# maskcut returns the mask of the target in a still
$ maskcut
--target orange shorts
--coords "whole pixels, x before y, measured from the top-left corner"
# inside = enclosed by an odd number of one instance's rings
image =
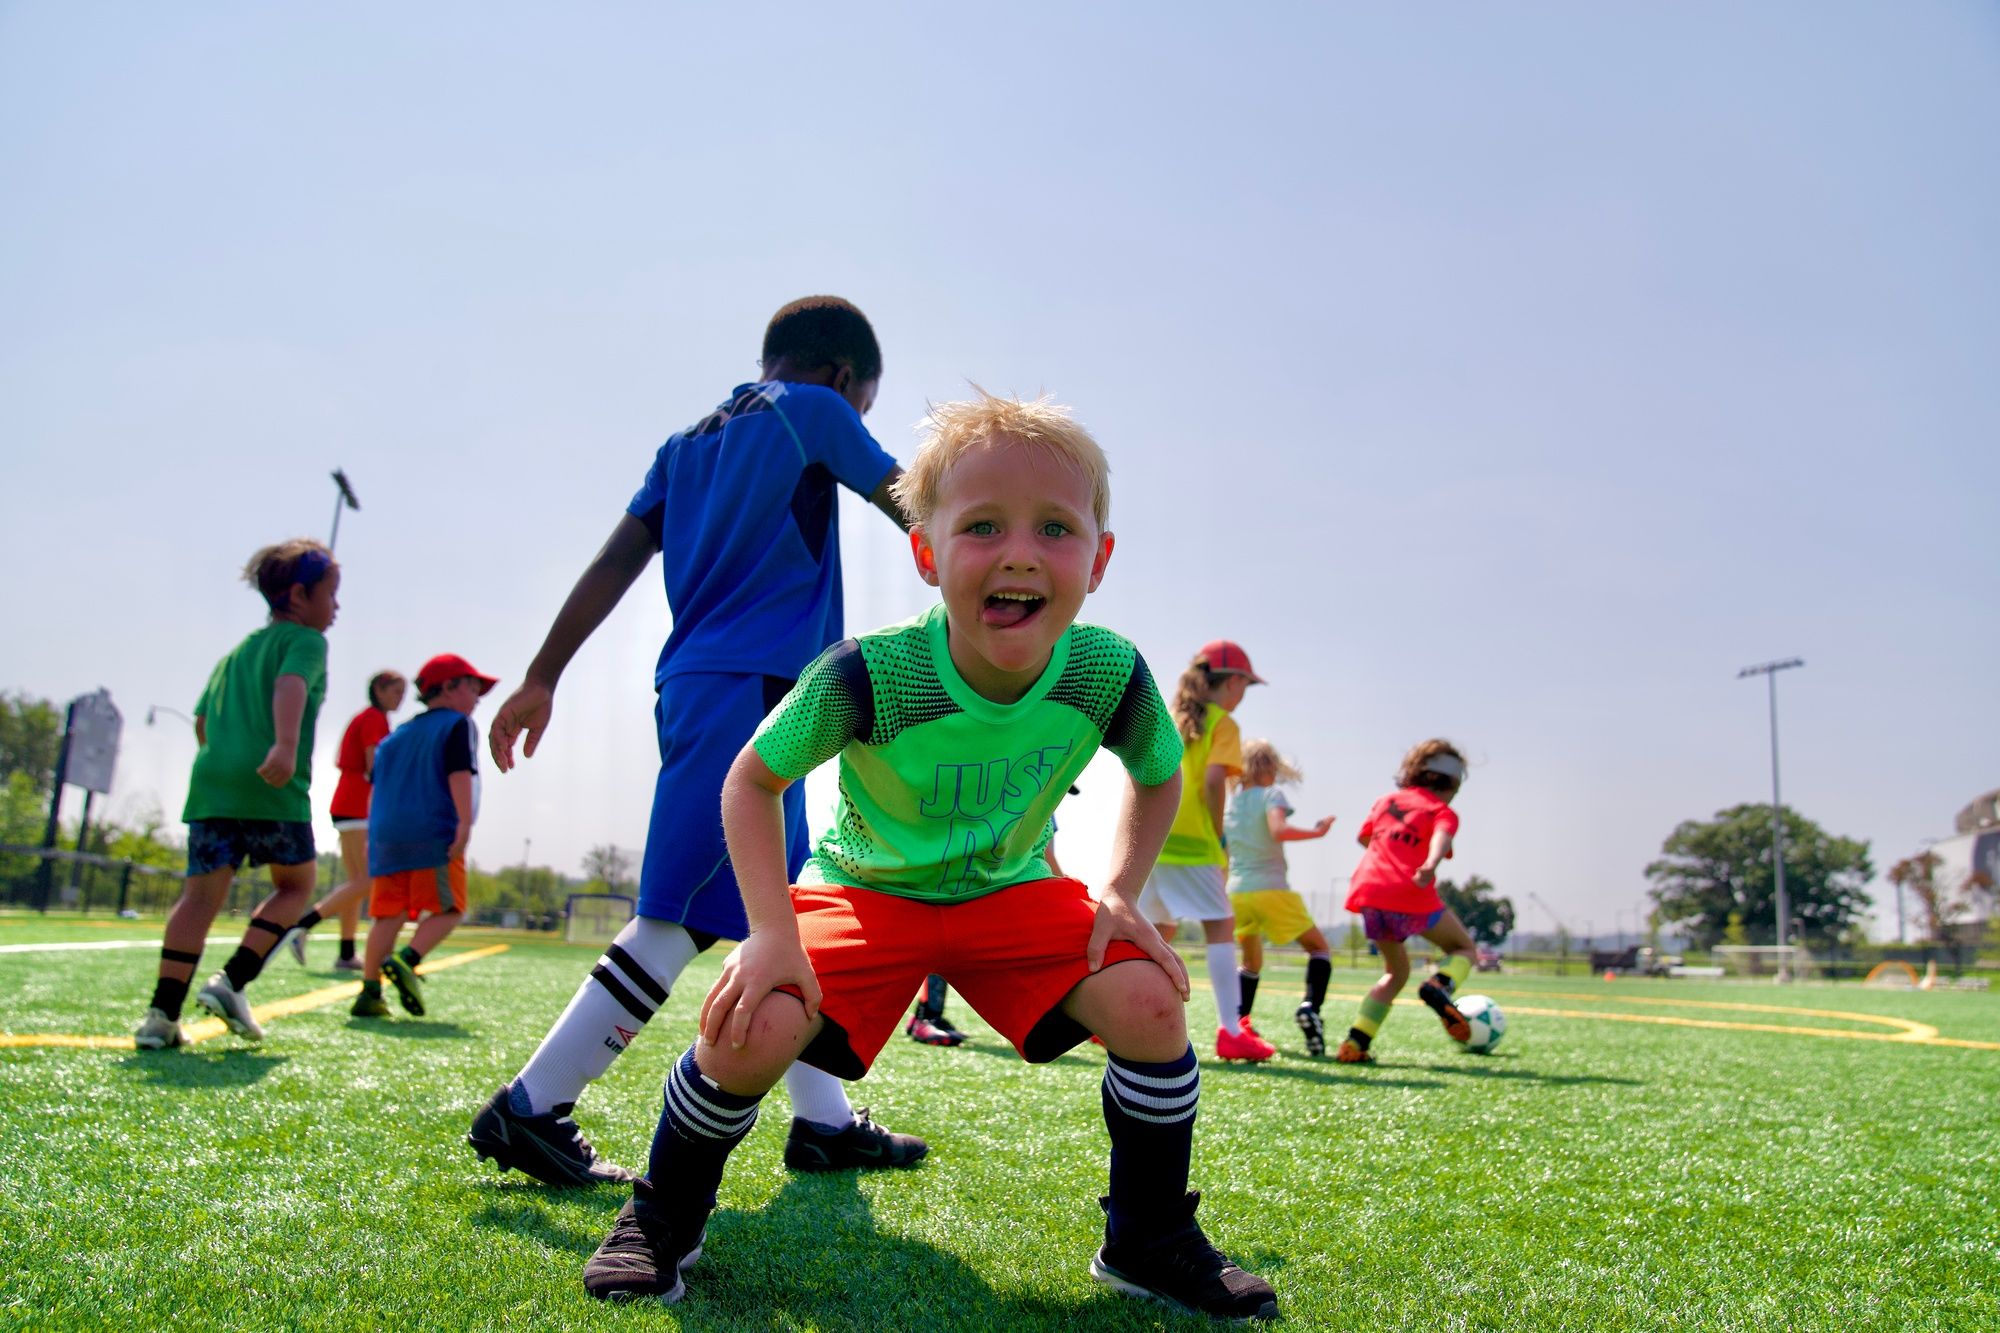
[[[452,859],[446,866],[374,876],[369,904],[371,918],[402,917],[413,920],[426,913],[462,911],[466,908],[466,869],[463,857]]]
[[[1081,881],[1052,879],[1015,885],[963,903],[938,904],[837,885],[794,885],[792,892],[801,938],[820,985],[826,1026],[799,1058],[841,1078],[859,1079],[900,1025],[911,996],[932,972],[942,974],[963,1000],[1031,1062],[1049,1062],[1090,1037],[1089,1031],[1061,1011],[1062,1000],[1089,972],[1085,955],[1097,908]],[[1137,945],[1121,939],[1108,947],[1104,965],[1150,959]]]

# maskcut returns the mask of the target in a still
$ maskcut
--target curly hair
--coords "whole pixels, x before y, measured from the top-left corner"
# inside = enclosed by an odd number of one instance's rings
[[[1463,778],[1453,778],[1445,774],[1426,770],[1425,765],[1433,759],[1442,756],[1455,758],[1462,769],[1467,764],[1464,754],[1450,742],[1441,738],[1433,738],[1417,744],[1403,757],[1395,779],[1398,787],[1417,787],[1441,793],[1455,792],[1462,784]]]

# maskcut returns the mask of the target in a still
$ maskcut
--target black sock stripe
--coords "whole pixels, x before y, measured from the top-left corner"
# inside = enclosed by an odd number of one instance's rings
[[[249,923],[249,928],[263,930],[275,935],[282,936],[289,928],[267,918],[253,917]]]
[[[655,1007],[665,1002],[670,992],[662,986],[619,945],[613,941],[605,950],[605,954],[633,984],[649,997]]]
[[[643,1024],[651,1020],[654,1010],[646,1006],[624,986],[610,970],[601,963],[593,967],[590,975],[602,986],[635,1018]]]
[[[201,956],[200,952],[189,952],[163,947],[161,951],[162,961],[185,963],[192,965],[198,963]]]

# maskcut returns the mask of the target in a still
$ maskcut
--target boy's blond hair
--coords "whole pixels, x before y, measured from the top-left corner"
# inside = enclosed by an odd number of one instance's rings
[[[1297,783],[1303,779],[1303,772],[1292,763],[1267,739],[1257,738],[1244,743],[1242,750],[1242,773],[1236,781],[1242,786]]]
[[[243,580],[258,590],[273,611],[281,611],[287,606],[291,588],[301,580],[313,585],[335,563],[328,547],[313,538],[296,538],[262,547],[250,557],[242,572]],[[309,578],[301,579],[301,574],[310,574]]]
[[[1109,526],[1109,464],[1100,446],[1069,410],[1046,396],[1030,401],[993,396],[974,384],[975,398],[933,405],[919,428],[927,432],[911,465],[892,488],[893,495],[912,525],[925,526],[935,513],[943,477],[951,467],[975,447],[1003,436],[1054,457],[1090,480],[1092,491],[1092,515],[1101,532]]]

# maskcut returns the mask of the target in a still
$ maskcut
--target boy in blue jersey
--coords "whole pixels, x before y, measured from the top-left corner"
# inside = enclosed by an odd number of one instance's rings
[[[883,362],[872,328],[858,308],[824,295],[796,300],[776,312],[764,335],[761,382],[738,386],[717,410],[666,441],[606,544],[575,585],[520,686],[501,706],[488,734],[496,766],[508,772],[517,736],[531,758],[550,722],[555,686],[570,659],[658,551],[673,620],[654,675],[661,764],[642,867],[637,914],[609,946],[529,1062],[477,1115],[467,1139],[479,1155],[558,1187],[630,1179],[631,1172],[599,1159],[570,1116],[577,1098],[637,1036],[692,958],[720,939],[742,939],[748,930],[718,817],[722,781],[737,752],[807,664],[843,636],[836,486],[853,489],[902,525],[890,488],[901,473],[860,421],[875,399]],[[832,1076],[803,1067],[786,1082],[795,1113],[784,1160],[798,1170],[911,1165],[928,1150],[921,1140],[873,1126]],[[787,857],[795,872],[807,858],[803,794],[792,794]]]
[[[376,749],[369,820],[370,927],[364,955],[364,982],[351,1011],[357,1018],[388,1015],[380,984],[385,974],[397,990],[402,1007],[413,1016],[426,1013],[417,967],[463,919],[466,903],[466,849],[478,811],[477,732],[470,719],[480,699],[497,683],[457,654],[442,654],[427,661],[415,679],[425,711],[396,728]],[[419,922],[409,945],[390,955],[405,920]]]
[[[838,643],[813,662],[739,755],[723,787],[722,816],[750,927],[704,1002],[700,1035],[670,1074],[647,1173],[583,1272],[586,1291],[599,1299],[677,1301],[703,1248],[727,1158],[754,1125],[762,1097],[796,1060],[858,1079],[887,1042],[918,979],[935,970],[1030,1063],[1050,1062],[1095,1033],[1108,1053],[1100,1100],[1110,1142],[1105,1241],[1089,1265],[1092,1276],[1116,1290],[1235,1320],[1277,1316],[1274,1289],[1215,1250],[1195,1218],[1200,1195],[1187,1191],[1200,1079],[1183,1012],[1189,989],[1184,965],[1135,905],[1179,807],[1182,742],[1143,657],[1121,635],[1074,620],[1111,558],[1108,467],[1096,442],[1059,406],[984,397],[932,409],[933,430],[896,492],[910,518],[916,570],[943,598],[920,618]],[[1119,757],[1125,774],[1109,877],[1097,891],[1055,874],[1047,855],[1056,803],[1101,747]],[[811,769],[838,758],[839,807],[802,876],[787,864],[790,795]],[[782,1273],[790,1256],[758,1253],[752,1262]]]

